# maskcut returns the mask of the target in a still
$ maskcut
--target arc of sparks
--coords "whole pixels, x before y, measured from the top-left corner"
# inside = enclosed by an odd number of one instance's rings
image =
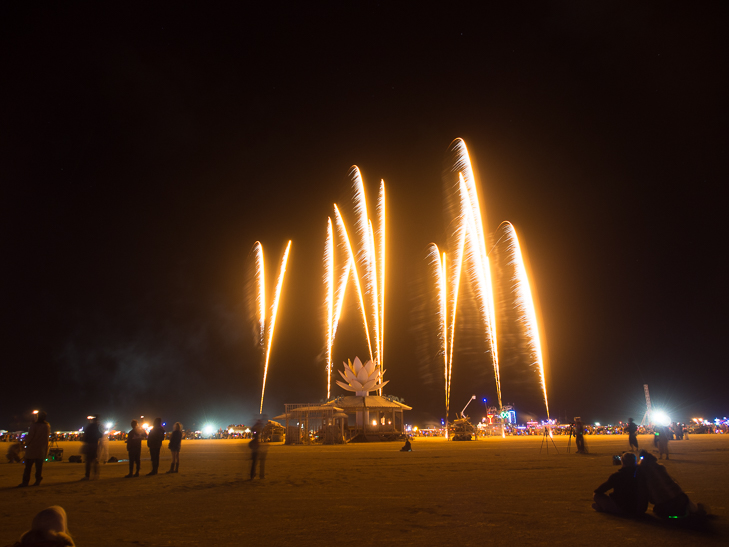
[[[326,356],[327,386],[327,400],[330,399],[332,357],[334,318],[333,319],[334,309],[334,236],[331,218],[329,216],[327,226],[327,236],[325,246],[324,260],[325,266],[325,272],[324,276],[326,305]]]
[[[521,320],[524,324],[531,356],[533,360],[532,365],[538,368],[548,420],[549,418],[549,410],[543,358],[538,323],[531,288],[516,230],[510,222],[505,221],[498,227],[504,229],[507,242],[508,264],[514,267],[515,272],[512,279],[514,283],[513,290],[516,296],[515,302],[517,310],[521,313]]]
[[[266,310],[265,272],[265,264],[262,244],[258,241],[254,244],[255,264],[256,269],[255,277],[258,282],[257,285],[258,288],[256,300],[257,305],[256,307],[259,332],[259,338],[258,343],[262,349],[265,344]]]
[[[447,287],[447,265],[446,252],[442,253],[442,258],[438,247],[435,243],[431,243],[428,255],[432,266],[436,280],[436,285],[438,289],[438,315],[439,319],[438,324],[438,336],[441,346],[444,362],[444,377],[445,397],[446,417],[449,413],[449,406],[450,384],[452,361],[450,358],[448,338],[449,332],[448,323],[448,309],[447,304],[448,300]]]
[[[264,365],[264,371],[261,398],[260,408],[259,412],[262,413],[265,391],[269,362],[272,346],[272,342],[274,334],[277,315],[283,283],[286,271],[287,262],[292,242],[289,241],[282,257],[280,265],[278,278],[275,286],[274,297],[271,309],[271,317],[266,334],[266,345]]]
[[[357,266],[356,260],[350,239],[343,219],[336,204],[335,203],[334,208],[336,225],[339,227],[344,246],[348,256],[348,259],[352,266],[354,282],[357,290],[358,299],[363,318],[364,327],[370,355],[370,359],[374,361],[374,358],[368,325],[366,309]]]
[[[386,206],[385,183],[381,179],[377,208],[377,215],[379,219],[377,233],[377,245],[375,251],[378,257],[377,264],[378,265],[377,278],[379,282],[379,308],[380,320],[379,339],[380,343],[379,354],[379,364],[384,377],[384,352],[385,312],[385,276],[386,238],[386,215],[385,217]],[[382,389],[380,389],[380,395],[382,395]]]
[[[488,258],[485,249],[481,249],[477,235],[478,229],[464,178],[460,176],[460,187],[463,210],[465,214],[464,220],[471,249],[470,272],[474,281],[477,296],[480,302],[481,310],[484,320],[484,324],[493,362],[499,407],[502,408],[499,367],[495,323],[493,311],[493,289]]]
[[[370,343],[370,347],[374,346],[374,361],[379,365],[379,307],[377,271],[376,258],[374,250],[375,244],[371,221],[368,215],[364,183],[358,166],[353,166],[350,175],[353,180],[355,213],[356,219],[355,230],[361,243],[360,259],[364,270],[364,284],[365,292],[369,297],[369,304],[371,318],[369,322],[372,326],[372,332],[374,336],[374,344]]]

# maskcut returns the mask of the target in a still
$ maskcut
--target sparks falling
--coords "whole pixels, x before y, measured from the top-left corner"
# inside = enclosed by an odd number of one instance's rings
[[[369,217],[364,184],[360,171],[355,165],[350,172],[354,193],[354,214],[355,218],[354,231],[349,231],[338,206],[334,204],[334,225],[339,236],[340,245],[345,255],[344,262],[345,266],[337,283],[335,283],[335,254],[334,234],[328,231],[325,253],[325,294],[327,313],[327,398],[330,397],[332,350],[346,287],[351,277],[356,290],[358,303],[362,316],[362,322],[371,360],[382,369],[384,349],[385,263],[386,247],[385,184],[381,181],[377,205],[377,217],[374,221]],[[354,241],[349,234],[354,234]]]
[[[520,321],[523,325],[533,366],[538,369],[548,420],[549,418],[549,410],[544,367],[538,323],[531,289],[519,242],[516,231],[511,223],[504,221],[499,228],[505,232],[507,258],[508,264],[514,268],[513,287],[516,307],[521,315]]]
[[[453,259],[447,264],[445,252],[441,254],[436,245],[432,244],[428,255],[430,263],[434,266],[435,282],[438,293],[438,339],[444,358],[444,377],[446,408],[446,416],[449,410],[450,392],[457,309],[461,277],[464,267],[473,286],[483,323],[485,338],[493,364],[499,408],[502,409],[501,387],[493,284],[489,256],[486,246],[485,217],[482,213],[474,174],[467,148],[463,139],[456,139],[452,144],[450,150],[453,160],[451,172],[457,175],[457,182],[453,188],[457,197],[451,209],[453,230],[450,240],[454,246]],[[503,223],[504,237],[508,242],[509,264],[515,268],[514,285],[517,307],[522,317],[532,362],[538,368],[548,418],[549,412],[541,346],[533,299],[515,230],[511,224]]]
[[[263,249],[261,242],[255,242],[254,251],[256,263],[255,280],[257,291],[256,305],[257,321],[259,330],[257,338],[262,351],[263,363],[263,377],[261,399],[259,412],[262,413],[267,376],[278,309],[285,275],[287,262],[292,242],[289,241],[281,259],[278,276],[274,291],[274,296],[270,312],[270,318],[267,318],[266,298],[265,265]]]

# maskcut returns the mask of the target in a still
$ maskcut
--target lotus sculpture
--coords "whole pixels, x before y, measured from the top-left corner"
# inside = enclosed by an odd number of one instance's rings
[[[386,381],[382,382],[382,375],[384,371],[374,361],[368,360],[364,365],[357,356],[353,363],[349,360],[344,365],[344,371],[338,371],[346,382],[336,381],[339,386],[346,390],[355,392],[355,396],[367,396],[371,391],[380,389],[390,381]]]

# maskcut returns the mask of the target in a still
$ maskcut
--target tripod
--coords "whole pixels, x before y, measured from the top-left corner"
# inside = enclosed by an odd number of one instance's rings
[[[548,455],[549,453],[549,441],[551,441],[553,445],[556,452],[558,454],[558,450],[555,443],[553,439],[549,434],[548,428],[544,426],[543,432],[543,436],[542,443],[540,447],[540,453],[541,455],[542,448],[546,441],[546,451]]]
[[[575,435],[574,424],[570,424],[569,436],[568,441],[567,449],[567,453],[570,453],[571,447],[571,440],[574,435]]]

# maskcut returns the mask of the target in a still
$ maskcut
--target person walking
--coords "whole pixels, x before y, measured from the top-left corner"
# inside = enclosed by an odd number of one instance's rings
[[[31,424],[26,442],[25,465],[22,482],[18,487],[27,487],[29,484],[32,467],[35,463],[35,481],[33,486],[38,486],[42,480],[42,469],[44,461],[48,453],[50,432],[50,425],[46,420],[47,414],[43,411],[39,411],[35,422]]]
[[[150,451],[150,455],[152,463],[152,471],[146,475],[150,476],[158,473],[160,453],[165,435],[165,431],[162,425],[161,418],[155,418],[153,426],[148,435],[147,441],[147,445]]]
[[[629,438],[628,438],[631,451],[635,450],[637,453],[639,449],[637,438],[638,427],[635,423],[632,417],[628,419],[628,424],[625,429],[628,434]]]
[[[81,480],[90,480],[93,470],[93,478],[97,479],[99,475],[98,456],[99,441],[103,434],[100,429],[98,422],[98,416],[91,416],[89,424],[84,428],[83,435],[83,440],[82,451],[85,456],[85,477]]]
[[[131,425],[131,429],[128,434],[126,440],[129,462],[129,473],[124,477],[126,478],[139,477],[142,441],[144,435],[141,427],[139,427],[137,420],[132,420]],[[133,472],[135,464],[136,466],[136,472]]]
[[[180,422],[176,422],[173,427],[173,431],[168,446],[172,456],[172,461],[170,469],[166,473],[177,473],[179,470],[179,453],[181,448],[182,432],[182,425]]]

